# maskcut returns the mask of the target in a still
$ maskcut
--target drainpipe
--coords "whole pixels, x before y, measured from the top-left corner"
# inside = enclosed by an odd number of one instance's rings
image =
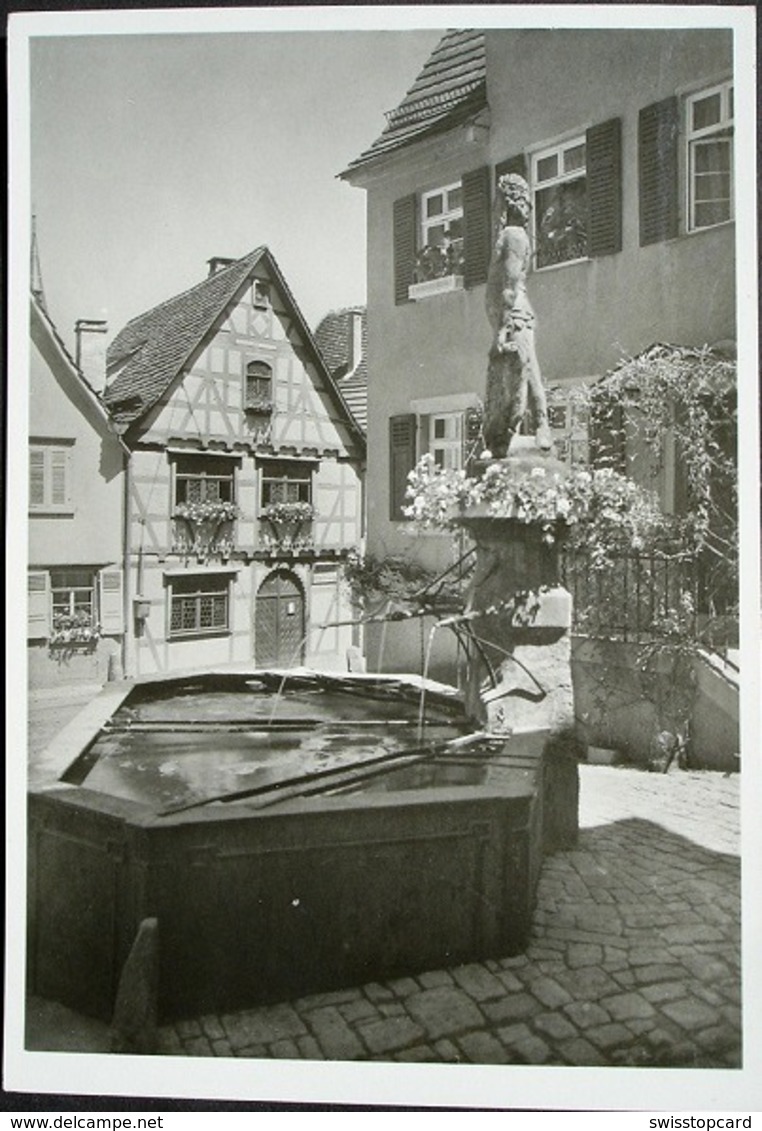
[[[132,473],[131,452],[128,448],[125,467],[123,513],[124,528],[123,543],[123,574],[124,578],[123,595],[124,607],[123,611],[124,623],[123,650],[123,661],[125,676],[130,679],[136,674],[133,670],[133,646],[132,635],[133,629],[132,608],[131,573],[131,515],[130,506]]]

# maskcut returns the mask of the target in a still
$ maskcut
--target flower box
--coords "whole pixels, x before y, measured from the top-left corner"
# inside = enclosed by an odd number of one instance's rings
[[[267,398],[255,398],[253,397],[248,399],[244,406],[244,412],[248,414],[265,415],[269,415],[273,413],[274,409],[274,405],[271,399]]]
[[[408,296],[411,301],[418,301],[443,293],[464,289],[464,276],[459,274],[452,274],[411,284],[408,289]]]

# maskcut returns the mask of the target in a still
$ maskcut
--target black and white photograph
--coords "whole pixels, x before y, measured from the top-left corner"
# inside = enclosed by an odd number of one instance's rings
[[[760,1008],[760,529],[756,242],[755,10],[753,6],[521,5],[19,12],[9,18],[10,246],[8,412],[6,1087],[18,1092],[434,1107],[734,1111],[762,1109]]]

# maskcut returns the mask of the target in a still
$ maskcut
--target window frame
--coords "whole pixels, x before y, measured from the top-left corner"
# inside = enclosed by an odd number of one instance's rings
[[[268,411],[272,409],[274,383],[273,368],[270,363],[260,358],[254,358],[246,362],[243,378],[243,407],[245,412]],[[252,382],[257,391],[253,393],[249,387]],[[263,372],[251,372],[257,367]]]
[[[540,249],[541,239],[540,232],[541,210],[538,206],[538,194],[557,185],[573,183],[580,180],[584,181],[585,198],[586,206],[589,201],[589,193],[587,139],[587,131],[583,130],[550,144],[545,144],[528,154],[530,161],[530,179],[532,199],[533,266],[536,271],[546,270],[587,261],[590,257],[589,248],[589,232],[585,229],[585,254],[546,263],[540,263]],[[563,168],[565,152],[580,147],[584,148],[584,165],[566,172]],[[558,157],[558,167],[561,171],[550,177],[539,180],[538,169],[540,162],[553,156]]]
[[[66,439],[40,439],[34,438],[29,440],[28,487],[28,510],[31,515],[74,515],[74,508],[72,494],[72,452],[75,441]],[[42,501],[34,501],[32,487],[32,465],[33,455],[40,453],[43,457],[42,466],[42,479],[43,497]],[[54,501],[53,494],[54,472],[53,459],[62,455],[63,489],[63,500],[58,502]]]
[[[734,201],[735,189],[734,165],[735,161],[734,128],[734,80],[730,78],[684,95],[684,114],[685,143],[684,150],[685,172],[685,233],[705,231],[735,221]],[[728,173],[729,178],[728,217],[706,224],[696,224],[695,205],[709,202],[696,200],[695,183],[696,172],[695,157],[698,146],[703,141],[727,141],[730,154]],[[718,122],[697,129],[692,126],[694,105],[716,94],[720,96],[720,118]]]
[[[445,235],[447,235],[448,226],[455,220],[464,221],[463,188],[462,179],[449,184],[440,186],[420,193],[420,250],[429,245],[431,241],[428,237],[430,229],[440,226],[445,226]],[[445,208],[442,213],[432,217],[427,216],[427,202],[440,194],[449,206],[449,194],[454,191],[458,191],[461,197],[459,206]],[[463,244],[464,238],[462,233],[458,238]]]
[[[190,452],[186,454],[173,453],[173,480],[172,489],[173,511],[180,505],[195,502],[225,502],[236,503],[237,488],[236,465],[229,457],[219,457],[202,453]],[[215,483],[229,485],[229,497],[225,498],[220,492],[216,497],[209,497],[207,484]],[[187,487],[192,481],[201,484],[198,498],[193,499],[189,497]],[[197,462],[199,471],[182,470],[183,461]],[[212,473],[209,469],[216,464],[220,469],[225,468],[226,474]],[[181,484],[185,489],[185,495],[181,497]]]
[[[464,438],[466,410],[452,410],[429,414],[427,446],[427,454],[431,455],[437,467],[450,471],[461,471],[464,467]],[[435,434],[438,422],[444,426],[445,434],[438,438]],[[446,434],[450,424],[455,424],[453,437]],[[455,453],[455,459],[448,462],[447,457],[448,453]],[[437,461],[437,451],[442,453],[443,457],[442,462]]]
[[[260,484],[259,488],[260,514],[269,506],[284,503],[305,503],[312,505],[314,465],[302,461],[283,459],[264,462],[260,468]],[[291,487],[296,486],[296,497],[274,498],[268,497],[271,485]],[[303,471],[303,475],[272,474],[280,468]]]
[[[230,635],[232,631],[231,618],[232,603],[230,589],[231,579],[229,574],[211,572],[170,576],[168,580],[167,623],[167,640],[172,641],[195,639],[201,637]],[[206,597],[223,598],[224,623],[201,625],[201,600]],[[192,603],[195,608],[194,625],[190,628],[182,626],[183,612],[180,612],[180,628],[172,627],[176,600],[182,610],[185,602]],[[194,583],[198,588],[184,593],[182,588],[186,582],[189,586]]]
[[[97,628],[99,622],[98,585],[99,571],[84,567],[53,567],[48,571],[49,579],[48,587],[50,602],[50,629],[54,633],[65,626],[56,625],[56,616],[73,617],[85,608],[89,617],[89,624],[81,627]],[[75,574],[87,575],[88,584],[81,584],[72,580]],[[83,593],[89,595],[89,600],[84,602],[75,595]],[[57,600],[57,594],[67,593],[66,601]]]

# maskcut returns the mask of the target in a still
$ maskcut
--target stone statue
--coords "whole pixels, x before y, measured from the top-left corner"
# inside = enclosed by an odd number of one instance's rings
[[[535,348],[535,315],[526,291],[526,277],[531,255],[529,236],[526,229],[531,211],[529,188],[524,178],[514,174],[505,174],[498,181],[499,218],[486,287],[486,309],[494,334],[488,366],[484,431],[486,445],[494,457],[506,456],[512,439],[523,423],[530,398],[537,446],[548,451],[552,446],[545,391]]]

